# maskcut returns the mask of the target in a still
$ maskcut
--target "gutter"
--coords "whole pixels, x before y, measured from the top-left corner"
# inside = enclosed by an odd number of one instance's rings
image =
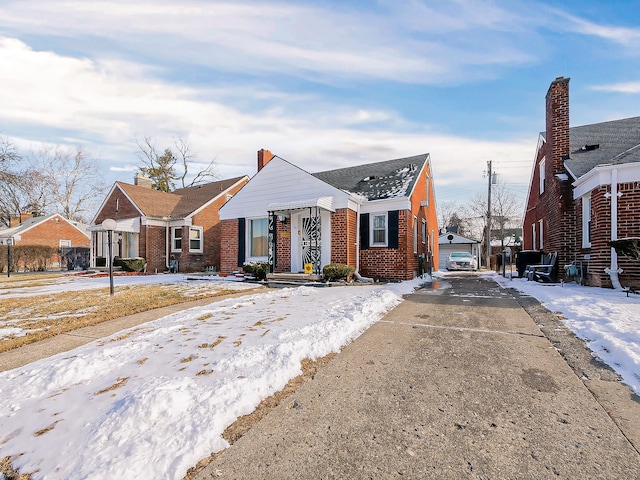
[[[611,169],[611,191],[609,195],[610,196],[611,220],[611,240],[613,241],[617,240],[618,219],[617,214],[618,197],[622,195],[617,189],[617,180],[618,174],[617,169]],[[611,263],[609,268],[605,268],[604,272],[609,275],[614,289],[619,290],[623,290],[618,275],[624,271],[618,267],[616,248],[611,247]]]

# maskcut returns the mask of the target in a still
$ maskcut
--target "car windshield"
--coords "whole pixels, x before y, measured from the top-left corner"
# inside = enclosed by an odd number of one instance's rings
[[[452,258],[470,258],[472,257],[471,254],[463,252],[453,252],[455,253],[451,253],[450,256]]]

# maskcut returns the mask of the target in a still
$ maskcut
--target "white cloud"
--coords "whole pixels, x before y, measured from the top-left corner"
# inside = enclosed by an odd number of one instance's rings
[[[593,86],[592,88],[593,90],[602,91],[633,94],[640,93],[640,80],[635,82],[625,82],[603,85]]]

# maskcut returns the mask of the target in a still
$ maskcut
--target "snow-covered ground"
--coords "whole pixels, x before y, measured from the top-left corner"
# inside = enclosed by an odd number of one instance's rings
[[[238,417],[251,412],[262,399],[283,388],[287,381],[300,373],[300,361],[306,357],[314,359],[339,350],[400,302],[402,293],[411,292],[421,280],[391,285],[282,289],[217,302],[176,313],[118,335],[0,374],[0,458],[25,453],[12,462],[24,472],[37,472],[32,478],[63,479],[157,478],[180,479],[197,461],[227,446],[220,434]],[[572,285],[544,285],[517,279],[511,281],[494,275],[495,281],[539,298],[550,310],[564,313],[568,324],[606,362],[619,372],[636,393],[640,393],[640,295],[627,297],[622,292]],[[168,280],[168,276],[152,276],[147,279]]]

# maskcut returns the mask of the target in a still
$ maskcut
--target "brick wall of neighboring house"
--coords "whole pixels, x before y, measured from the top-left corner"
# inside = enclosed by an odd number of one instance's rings
[[[409,237],[410,224],[409,217],[413,218],[409,210],[400,210],[399,215],[398,248],[378,247],[372,247],[360,250],[360,272],[363,276],[373,278],[377,280],[407,280],[414,278],[414,263],[409,260],[413,255],[413,243],[407,244]]]
[[[276,219],[276,226],[277,230],[276,237],[276,259],[275,272],[278,273],[291,272],[291,224],[290,219],[287,219],[286,223],[283,223]]]
[[[533,169],[529,195],[523,222],[523,250],[530,250],[534,249],[532,225],[536,225],[536,230],[538,230],[538,223],[540,219],[539,212],[542,208],[538,209],[540,178],[539,174],[540,170],[539,165],[545,156],[546,144],[543,144],[538,151]],[[539,243],[536,242],[535,249],[538,249]]]
[[[147,226],[141,226],[140,240],[140,250],[147,262],[147,272],[152,273],[159,272],[163,272],[167,270],[166,263],[166,227],[160,226]],[[144,242],[145,250],[141,250]],[[144,235],[145,240],[142,239]]]
[[[15,243],[18,245],[42,245],[52,247],[56,249],[60,248],[60,240],[71,240],[72,247],[90,247],[90,238],[79,230],[64,220],[59,217],[54,217],[20,234],[21,236],[20,240]]]
[[[610,277],[604,270],[610,267],[611,261],[611,249],[608,245],[611,233],[611,205],[608,196],[611,189],[609,185],[603,185],[591,191],[591,203],[592,239],[590,248],[582,248],[582,232],[578,235],[580,255],[578,259],[583,259],[585,255],[591,255],[589,260],[582,260],[586,271],[585,283],[592,286],[611,288],[612,284]],[[637,213],[640,209],[640,182],[618,184],[618,192],[623,194],[618,199],[618,225],[617,238],[640,237],[640,224],[637,220]],[[618,265],[623,271],[619,276],[620,284],[625,285],[637,285],[640,277],[640,261],[618,254]],[[582,226],[582,213],[581,202],[577,202],[577,224]]]
[[[107,218],[118,220],[140,217],[140,213],[137,208],[133,205],[119,188],[115,188],[110,196],[106,200],[103,206],[95,220],[95,224],[98,225]]]
[[[225,273],[229,273],[238,270],[238,239],[239,219],[229,219],[220,221],[221,239],[221,253],[220,272]]]

